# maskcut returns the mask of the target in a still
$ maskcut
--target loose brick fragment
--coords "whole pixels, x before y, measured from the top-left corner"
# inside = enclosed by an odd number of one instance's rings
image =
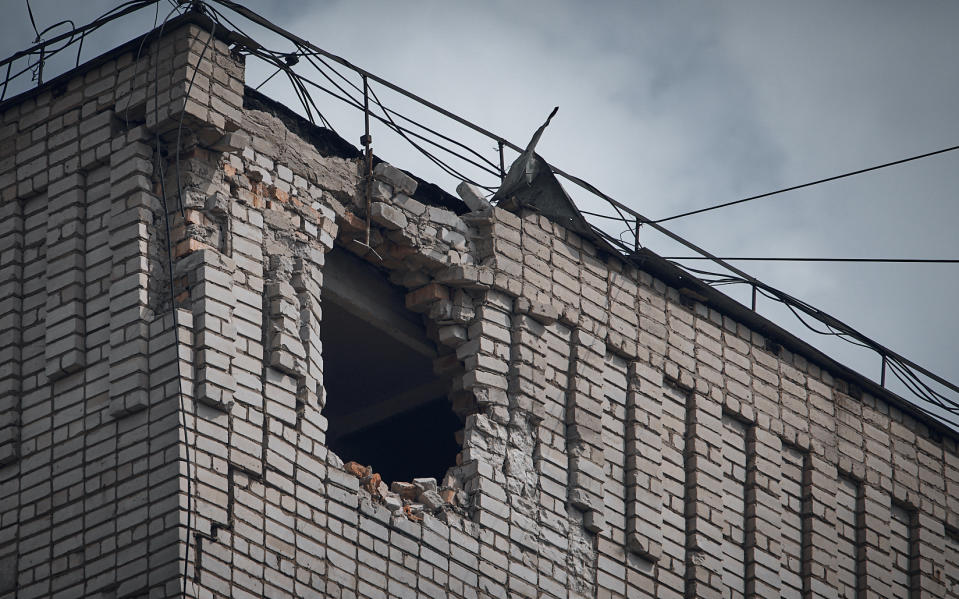
[[[373,173],[375,178],[390,184],[395,190],[409,195],[413,195],[418,185],[417,181],[402,171],[385,162],[380,162],[374,169]]]
[[[551,305],[539,302],[532,301],[525,297],[520,297],[516,299],[515,308],[517,312],[528,315],[545,325],[553,324],[558,319],[559,315],[558,311]]]
[[[423,516],[414,511],[413,507],[409,505],[404,505],[403,508],[404,515],[410,520],[414,522],[420,522],[423,520]]]
[[[422,493],[429,491],[436,491],[437,487],[437,482],[435,478],[427,478],[415,478],[413,481],[413,485]]]
[[[343,465],[343,470],[358,478],[363,479],[371,474],[371,469],[354,461],[350,461]]]
[[[376,473],[373,473],[363,478],[363,485],[365,489],[375,497],[381,497],[380,487],[383,483],[380,474]]]
[[[391,491],[399,495],[401,499],[412,501],[415,500],[419,493],[418,489],[413,484],[406,482],[394,481],[391,486]]]
[[[374,202],[371,207],[371,217],[375,222],[388,229],[393,230],[403,229],[407,226],[408,221],[404,213],[400,210],[390,205],[383,202]]]
[[[440,494],[434,490],[429,490],[419,494],[418,501],[423,504],[425,508],[432,511],[443,507],[446,503]]]

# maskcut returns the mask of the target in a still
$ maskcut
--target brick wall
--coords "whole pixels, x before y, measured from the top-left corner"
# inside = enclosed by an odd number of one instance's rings
[[[416,181],[384,162],[371,183],[370,250],[366,249],[366,186],[358,159],[333,155],[300,138],[269,110],[243,107],[243,65],[196,23],[182,23],[161,40],[120,49],[95,66],[2,106],[0,166],[0,597],[378,597],[382,596],[713,597],[939,597],[954,591],[959,502],[959,463],[955,436],[937,437],[928,426],[728,317],[535,213],[479,210],[460,215],[416,200]],[[347,463],[326,448],[322,288],[326,255],[334,246],[355,252],[408,292],[406,306],[419,313],[438,350],[437,365],[453,375],[449,407],[462,417],[461,449],[444,480],[386,487],[366,470]]]

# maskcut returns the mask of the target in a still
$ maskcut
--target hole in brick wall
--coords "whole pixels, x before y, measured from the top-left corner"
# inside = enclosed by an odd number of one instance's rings
[[[321,332],[326,403],[324,413],[328,420],[327,444],[341,459],[368,465],[386,481],[409,481],[417,477],[442,478],[448,468],[454,465],[459,446],[454,435],[462,426],[447,397],[452,382],[450,375],[435,375],[433,364],[437,354],[436,345],[428,336],[421,316],[404,308],[405,291],[389,283],[383,273],[344,250],[336,248],[327,255],[323,279]]]

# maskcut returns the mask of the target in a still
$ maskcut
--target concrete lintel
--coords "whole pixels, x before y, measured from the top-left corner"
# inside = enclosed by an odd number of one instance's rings
[[[346,311],[376,327],[416,352],[431,358],[436,356],[435,344],[427,337],[418,316],[405,308],[405,298],[403,293],[388,282],[385,275],[378,272],[375,268],[343,251],[333,251],[328,254],[323,273],[323,302],[331,301]]]

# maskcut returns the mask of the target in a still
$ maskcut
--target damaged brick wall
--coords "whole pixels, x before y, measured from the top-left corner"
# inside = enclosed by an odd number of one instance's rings
[[[0,418],[0,596],[21,598],[61,596],[127,597],[145,593],[174,596],[179,592],[186,514],[180,508],[185,477],[184,414],[177,400],[181,384],[188,393],[194,357],[186,352],[192,315],[181,310],[179,332],[174,335],[158,167],[169,168],[167,137],[174,137],[181,117],[190,135],[222,136],[241,103],[242,79],[242,71],[219,41],[214,52],[202,50],[209,36],[194,24],[160,40],[154,35],[141,45],[138,40],[34,92],[8,101],[0,110],[0,200],[4,214],[0,231],[3,337]],[[189,82],[195,68],[213,77]]]
[[[378,164],[369,182],[356,155],[305,141],[268,105],[244,103],[242,63],[194,22],[175,28],[136,59],[134,46],[31,97],[3,105],[0,156],[0,287],[0,599],[52,596],[135,597],[507,596],[590,597],[776,596],[837,597],[853,586],[876,598],[909,584],[917,596],[944,596],[959,524],[959,462],[955,436],[934,437],[929,427],[797,355],[766,343],[764,337],[536,213],[491,208],[472,197],[462,214],[417,198],[417,180],[387,163]],[[445,477],[384,482],[373,464],[349,463],[328,449],[324,360],[324,275],[333,248],[359,257],[405,293],[403,308],[414,312],[434,350],[433,368],[451,381],[444,399],[463,425]],[[170,218],[172,261],[167,263],[165,218]],[[911,554],[908,577],[891,566]]]

